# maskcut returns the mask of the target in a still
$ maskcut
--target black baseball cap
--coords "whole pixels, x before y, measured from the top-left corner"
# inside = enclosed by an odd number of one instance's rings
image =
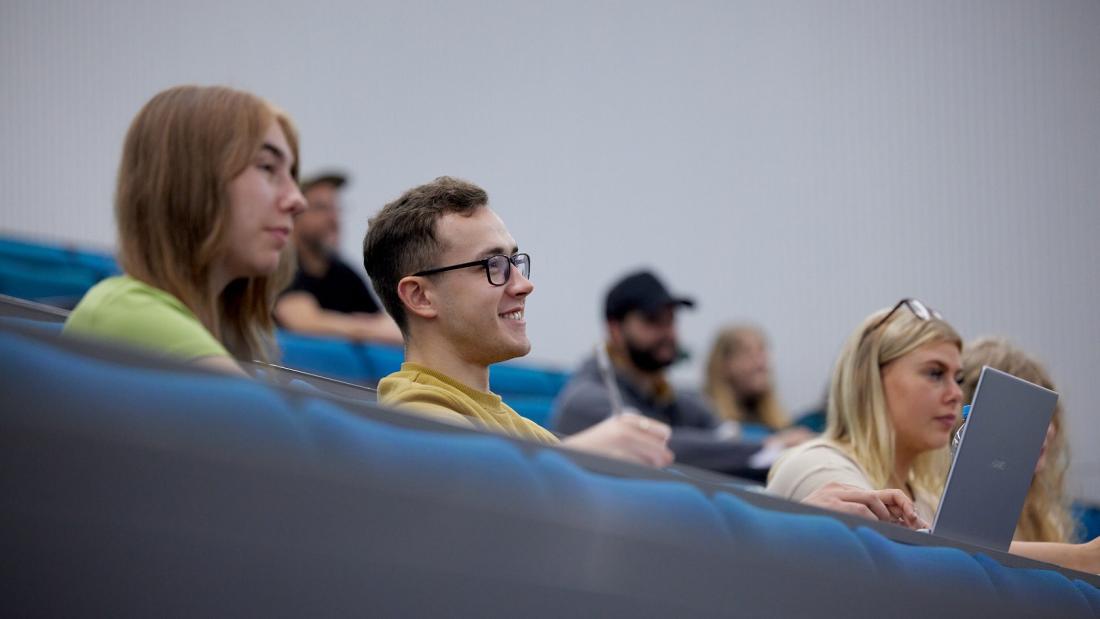
[[[620,320],[631,311],[639,310],[649,315],[655,314],[664,307],[673,306],[694,307],[695,301],[690,298],[673,296],[659,279],[651,271],[642,270],[628,275],[613,285],[606,296],[605,305],[605,317],[609,320]]]
[[[314,186],[322,184],[328,184],[337,189],[341,188],[347,183],[349,179],[348,175],[337,170],[323,170],[308,176],[302,179],[299,184],[301,191],[306,192]]]

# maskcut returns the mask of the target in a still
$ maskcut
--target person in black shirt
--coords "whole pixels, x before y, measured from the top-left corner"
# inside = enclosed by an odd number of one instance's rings
[[[290,330],[308,334],[341,336],[354,341],[371,341],[398,345],[403,341],[396,325],[381,309],[363,278],[337,256],[340,227],[339,191],[347,182],[346,176],[339,173],[322,173],[302,182],[301,187],[309,207],[295,219],[294,234],[298,257],[298,270],[291,285],[280,296],[275,307],[275,316],[281,326]]]

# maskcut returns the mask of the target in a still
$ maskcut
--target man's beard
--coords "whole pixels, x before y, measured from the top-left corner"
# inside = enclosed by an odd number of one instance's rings
[[[668,345],[669,341],[660,341],[653,345],[647,348],[639,347],[627,338],[625,342],[626,351],[633,365],[638,369],[645,372],[655,372],[666,368],[674,363],[677,359],[678,355],[674,353],[670,358],[665,358],[658,356],[657,352]],[[675,341],[672,344],[675,349]]]

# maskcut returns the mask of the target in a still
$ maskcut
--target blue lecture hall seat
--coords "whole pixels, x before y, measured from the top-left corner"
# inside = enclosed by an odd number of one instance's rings
[[[662,617],[685,616],[944,617],[1094,617],[1100,615],[1100,579],[883,525],[820,512],[741,489],[440,424],[376,407],[205,372],[163,360],[14,324],[0,324],[0,374],[5,403],[0,420],[0,459],[5,507],[2,513],[4,603],[10,616],[64,615],[125,616],[203,615],[548,616]]]
[[[119,273],[119,269],[113,258],[108,254],[31,242],[9,237],[0,237],[0,294],[44,302],[71,308],[86,290],[103,278]]]
[[[383,377],[399,369],[403,358],[403,351],[398,347],[350,342],[335,338],[321,338],[280,331],[277,338],[281,353],[281,363],[289,367],[323,375],[358,384],[373,386]],[[568,375],[564,372],[536,367],[529,364],[511,362],[493,366],[490,371],[490,387],[519,413],[542,425],[547,423],[554,398],[564,385]]]
[[[107,253],[32,242],[16,238],[0,236],[0,294],[41,301],[70,308],[87,289],[103,278],[119,272],[115,259]],[[398,347],[356,344],[334,339],[279,332],[278,339],[283,355],[282,363],[291,367],[361,385],[374,386],[381,377],[399,368],[403,354]],[[548,422],[554,398],[568,379],[568,373],[520,361],[497,365],[491,369],[491,386],[519,413],[544,426]],[[1074,514],[1084,540],[1100,536],[1100,507],[1079,503],[1074,505]],[[48,317],[51,322],[42,322],[41,313],[33,310],[22,317],[2,316],[0,323],[27,325],[57,333],[64,313]],[[770,430],[761,426],[746,425],[743,430],[747,438],[762,439]],[[822,415],[815,421],[799,420],[814,430],[821,430]]]

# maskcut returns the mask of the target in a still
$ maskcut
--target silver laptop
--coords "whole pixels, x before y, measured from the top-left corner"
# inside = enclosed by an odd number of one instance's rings
[[[965,430],[953,461],[931,532],[936,535],[996,550],[1008,551],[1058,397],[1057,393],[989,367],[984,367],[981,372]]]

